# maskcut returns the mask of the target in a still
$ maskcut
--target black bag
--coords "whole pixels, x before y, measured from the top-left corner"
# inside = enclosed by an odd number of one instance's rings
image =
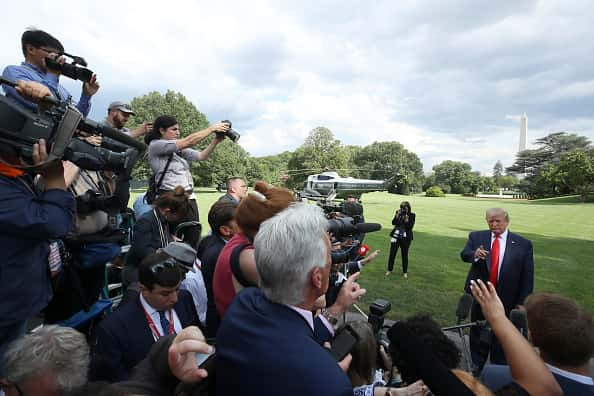
[[[160,187],[163,181],[165,175],[172,160],[174,154],[171,154],[159,179],[158,183],[155,182],[155,176],[154,174],[149,178],[147,192],[145,193],[144,200],[148,205],[152,204],[157,197]]]

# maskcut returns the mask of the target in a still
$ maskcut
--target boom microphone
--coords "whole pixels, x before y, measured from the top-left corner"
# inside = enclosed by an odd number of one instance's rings
[[[512,309],[510,312],[510,320],[525,338],[529,337],[528,336],[528,326],[526,312],[521,309]]]
[[[381,224],[375,223],[358,223],[354,225],[355,229],[360,233],[364,233],[373,232],[381,230]]]
[[[459,300],[458,305],[456,311],[456,316],[459,324],[467,318],[469,314],[474,300],[473,299],[472,295],[468,294],[469,293],[464,293]]]

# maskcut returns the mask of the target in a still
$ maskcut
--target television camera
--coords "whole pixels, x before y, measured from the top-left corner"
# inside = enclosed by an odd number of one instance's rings
[[[328,231],[336,242],[349,243],[341,249],[332,251],[332,264],[344,263],[350,260],[354,260],[358,258],[358,250],[355,248],[363,241],[365,233],[381,230],[381,225],[377,223],[367,223],[363,222],[363,207],[357,202],[348,202],[336,203],[330,198],[318,201],[317,204],[323,209],[325,214],[328,219]]]
[[[60,72],[63,75],[72,79],[87,82],[91,80],[94,73],[85,67],[88,65],[84,58],[63,52],[59,55],[71,58],[71,63],[61,63],[54,59],[47,57],[45,58],[45,62],[48,69]]]
[[[140,154],[146,149],[145,145],[112,128],[84,118],[80,112],[70,103],[57,101],[49,96],[43,101],[50,106],[41,115],[23,108],[5,96],[0,96],[0,147],[2,155],[2,161],[14,167],[25,169],[32,169],[43,165],[32,166],[32,146],[42,138],[46,141],[48,149],[48,162],[58,159],[69,160],[81,168],[91,170],[130,171],[138,159]],[[98,135],[103,136],[101,146],[95,146],[80,138],[87,135]],[[15,82],[0,78],[0,83],[15,87]]]

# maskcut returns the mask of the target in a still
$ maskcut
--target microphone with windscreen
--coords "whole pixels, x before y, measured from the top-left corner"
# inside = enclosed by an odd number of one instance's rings
[[[461,324],[464,320],[468,318],[473,302],[474,301],[472,295],[467,293],[464,293],[459,300],[458,305],[456,310],[457,324]]]
[[[521,309],[512,309],[510,312],[510,320],[525,338],[528,338],[528,331],[527,316],[525,311]]]

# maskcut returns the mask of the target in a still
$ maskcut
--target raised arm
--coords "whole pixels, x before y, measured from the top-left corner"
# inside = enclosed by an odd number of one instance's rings
[[[532,395],[551,396],[564,394],[553,376],[544,363],[537,354],[534,349],[506,317],[503,305],[497,294],[496,290],[490,282],[485,283],[480,280],[471,280],[471,291],[475,299],[480,305],[484,316],[487,320],[505,352],[514,382],[519,385]]]
[[[178,139],[175,141],[178,150],[182,150],[187,148],[191,148],[207,137],[213,133],[220,132],[226,132],[229,128],[228,124],[219,122],[200,131],[194,132],[184,138]],[[210,151],[215,148],[213,146]]]

